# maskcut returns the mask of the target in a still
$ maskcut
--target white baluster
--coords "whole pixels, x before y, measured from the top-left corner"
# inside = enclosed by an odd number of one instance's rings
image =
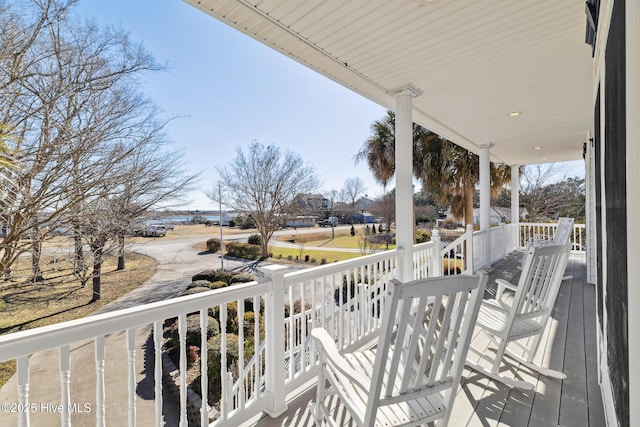
[[[64,345],[59,348],[60,362],[61,399],[61,404],[62,408],[61,415],[61,426],[68,427],[71,425],[70,416],[70,365],[69,356],[70,350],[69,345]]]
[[[178,316],[180,360],[179,359],[180,379],[180,384],[179,388],[180,400],[180,427],[188,427],[187,410],[187,397],[186,374],[187,367],[186,358],[186,314],[182,314]]]
[[[128,363],[128,421],[130,427],[135,427],[136,423],[136,392],[135,387],[136,383],[135,370],[135,328],[131,328],[126,330]]]
[[[200,312],[201,342],[200,358],[201,380],[201,425],[205,426],[209,424],[208,411],[208,402],[207,398],[208,394],[208,349],[207,340],[208,318],[208,310],[203,308]]]
[[[96,374],[96,425],[99,427],[105,427],[105,385],[104,381],[105,365],[105,355],[104,336],[98,336],[95,340],[95,352]]]
[[[162,332],[163,330],[161,321],[155,321],[153,325],[154,352],[155,356],[154,375],[155,413],[156,427],[160,427],[163,425],[162,416],[162,408],[163,404],[162,397]]]
[[[22,356],[17,359],[18,397],[18,403],[23,407],[29,407],[29,356]],[[18,411],[18,423],[19,427],[30,427],[29,411]]]
[[[221,358],[221,371],[220,375],[221,381],[221,416],[223,420],[227,419],[229,410],[228,405],[229,394],[228,393],[228,387],[226,379],[227,367],[227,362],[226,358],[227,352],[226,327],[227,321],[227,304],[222,304],[220,308],[221,342],[220,352]]]
[[[237,303],[238,331],[238,353],[239,357],[238,362],[238,370],[239,374],[238,383],[240,386],[238,392],[239,393],[237,407],[244,409],[245,405],[245,400],[244,385],[245,381],[244,374],[245,363],[244,352],[244,343],[245,339],[244,334],[244,300],[238,300]],[[233,378],[231,378],[231,384],[233,384]]]

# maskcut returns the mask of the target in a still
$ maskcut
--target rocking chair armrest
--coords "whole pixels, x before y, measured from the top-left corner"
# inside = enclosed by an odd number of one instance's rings
[[[338,351],[334,341],[325,329],[320,327],[316,327],[311,330],[311,335],[323,352],[331,366],[345,376],[356,385],[366,392],[369,392],[370,381],[366,376],[352,368],[345,359]]]
[[[503,279],[496,279],[497,288],[496,293],[495,299],[500,301],[505,290],[505,288],[510,290],[514,292],[516,292],[517,288],[516,286],[507,281]]]

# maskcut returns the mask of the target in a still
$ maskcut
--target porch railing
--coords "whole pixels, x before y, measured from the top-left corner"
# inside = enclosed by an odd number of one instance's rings
[[[265,280],[234,286],[12,334],[0,337],[0,361],[17,359],[17,376],[16,407],[29,408],[29,355],[54,348],[59,354],[60,401],[62,425],[68,425],[72,399],[70,383],[70,353],[90,342],[95,354],[95,425],[105,425],[107,392],[105,385],[105,348],[113,335],[124,333],[126,341],[108,352],[109,356],[126,358],[129,390],[123,407],[127,408],[130,425],[136,424],[136,358],[136,336],[143,332],[152,342],[154,363],[153,373],[156,425],[162,424],[162,374],[163,334],[172,326],[177,332],[178,345],[180,424],[186,426],[189,417],[198,419],[202,425],[237,425],[264,411],[275,416],[286,410],[285,395],[315,377],[316,351],[309,339],[309,331],[317,325],[329,330],[341,351],[356,348],[375,338],[385,304],[389,281],[398,276],[398,266],[405,251],[395,250],[289,273],[281,266],[267,266]],[[468,229],[460,238],[443,248],[438,233],[434,232],[432,241],[415,246],[411,252],[414,278],[431,277],[447,273],[472,272],[486,266],[485,246],[487,233]],[[187,332],[195,327],[200,329],[199,349],[207,349],[209,328],[212,315],[220,324],[218,351],[200,351],[200,386],[203,398],[198,409],[187,402],[187,368],[194,360],[187,342]],[[525,237],[535,232],[553,233],[553,224],[514,224],[491,228],[491,261],[495,260],[525,244]],[[219,379],[210,390],[209,365],[219,369]],[[576,225],[573,240],[583,245],[584,226]],[[18,424],[25,427],[29,422],[29,411],[18,413]]]
[[[59,351],[59,364],[57,377],[61,378],[60,390],[61,424],[68,425],[73,408],[67,404],[80,398],[72,395],[69,379],[71,375],[70,353],[89,348],[95,352],[95,425],[104,426],[107,421],[106,413],[107,391],[105,387],[105,357],[125,358],[128,368],[118,375],[128,376],[129,391],[117,411],[127,408],[129,424],[134,426],[137,412],[136,385],[140,380],[136,375],[136,336],[150,336],[155,362],[151,377],[154,384],[156,426],[162,424],[162,369],[163,337],[169,324],[177,323],[179,379],[180,424],[186,426],[189,419],[205,425],[237,425],[263,411],[276,415],[286,409],[285,395],[314,377],[316,360],[315,350],[308,340],[310,329],[319,325],[330,331],[341,349],[354,348],[375,337],[384,308],[389,281],[397,276],[397,267],[402,251],[388,251],[351,260],[285,274],[286,267],[276,266],[266,267],[266,279],[260,283],[253,282],[90,317],[8,335],[0,336],[0,361],[17,359],[18,387],[14,403],[17,408],[31,408],[29,386],[29,356],[37,352],[52,349]],[[187,332],[196,323],[200,331],[199,349],[208,349],[207,337],[212,315],[220,322],[219,350],[200,351],[201,403],[198,409],[187,403],[187,369],[194,361],[187,340]],[[126,344],[104,351],[112,335],[126,334]],[[219,367],[219,379],[212,391],[208,380],[211,366]],[[18,426],[28,426],[30,418],[29,410],[18,413]],[[209,359],[212,354],[220,358],[212,366]],[[213,392],[218,402],[212,402],[207,398]],[[253,310],[254,316],[244,315]]]

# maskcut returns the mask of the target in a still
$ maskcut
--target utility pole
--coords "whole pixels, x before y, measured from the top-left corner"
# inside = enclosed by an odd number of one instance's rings
[[[221,192],[221,183],[219,183],[219,220],[220,242],[220,247],[221,271],[224,271],[224,246],[223,239],[222,218],[222,213]]]

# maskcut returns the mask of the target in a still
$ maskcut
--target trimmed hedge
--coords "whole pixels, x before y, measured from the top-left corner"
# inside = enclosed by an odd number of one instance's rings
[[[220,240],[216,238],[211,238],[206,241],[206,246],[208,251],[211,252],[217,252],[220,250],[221,246]]]
[[[222,281],[228,284],[249,282],[255,280],[254,276],[246,273],[224,271],[211,269],[207,269],[209,270],[204,270],[196,274],[192,277],[192,282],[200,281],[203,280],[212,283],[218,282]],[[218,288],[217,286],[212,289]]]
[[[253,245],[261,246],[262,242],[262,239],[260,235],[258,234],[253,234],[249,236],[247,243]]]
[[[237,242],[229,242],[226,246],[226,251],[227,255],[239,258],[253,260],[261,258],[261,247],[259,246]]]

